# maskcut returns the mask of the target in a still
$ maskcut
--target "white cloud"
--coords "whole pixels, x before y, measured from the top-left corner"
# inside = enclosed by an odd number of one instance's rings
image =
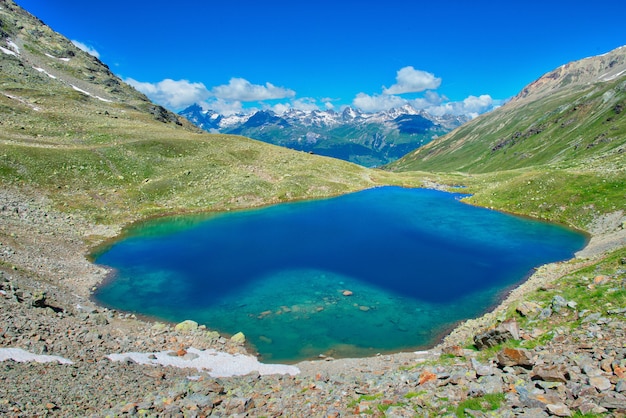
[[[389,110],[393,108],[398,108],[404,105],[408,104],[417,110],[423,110],[435,116],[441,116],[448,114],[459,116],[463,115],[472,118],[474,118],[481,114],[494,109],[500,105],[500,101],[494,100],[489,95],[473,96],[469,96],[462,101],[454,102],[450,102],[447,97],[440,95],[435,92],[429,92],[423,96],[425,97],[409,100],[393,95],[368,95],[364,93],[359,93],[353,101],[353,106],[367,113]]]
[[[222,85],[214,87],[211,91],[212,95],[219,99],[240,101],[245,102],[250,102],[295,97],[295,91],[285,88],[275,86],[268,82],[264,85],[255,85],[242,78],[231,78],[228,85]]]
[[[101,58],[99,52],[92,47],[87,45],[86,44],[76,40],[72,40],[71,42],[78,48],[87,53],[97,58]]]
[[[291,104],[292,104],[293,108],[300,110],[306,111],[310,111],[319,110],[319,106],[317,104],[315,99],[311,98],[301,98],[299,99],[293,100]]]
[[[446,96],[440,95],[436,92],[432,91],[428,91],[424,93],[424,97],[414,99],[409,101],[412,107],[418,110],[422,109],[426,109],[434,106],[438,106],[449,100]]]
[[[210,97],[210,93],[203,83],[193,83],[186,80],[178,80],[166,79],[156,83],[140,82],[131,78],[126,78],[126,82],[148,96],[154,102],[174,110],[179,110],[198,102],[205,100]]]
[[[365,93],[359,93],[352,101],[353,106],[365,112],[378,112],[401,107],[408,104],[417,110],[422,110],[436,116],[450,114],[458,116],[462,115],[472,118],[498,107],[502,101],[495,101],[489,95],[469,96],[462,101],[452,102],[445,96],[433,91],[441,85],[441,79],[428,72],[417,70],[410,65],[399,70],[396,77],[397,83],[388,88],[384,87],[381,94],[369,95]],[[421,97],[408,99],[398,96],[405,93],[418,93],[424,92]]]
[[[353,105],[357,108],[365,112],[377,112],[387,110],[394,108],[401,107],[409,101],[398,96],[390,95],[373,95],[371,96],[364,93],[359,93],[353,100]]]
[[[227,116],[244,112],[243,106],[240,101],[226,101],[219,99],[203,102],[200,104],[205,110],[209,109],[217,112],[222,115]]]
[[[292,109],[300,110],[310,112],[310,111],[321,110],[317,103],[316,99],[312,98],[299,98],[288,102],[284,102],[276,103],[272,105],[267,104],[262,108],[270,110],[279,115],[284,113]]]
[[[446,114],[463,115],[474,118],[481,114],[494,109],[500,105],[500,101],[493,100],[490,95],[486,95],[476,96],[470,95],[462,101],[456,102],[449,102],[425,108],[426,111],[434,115],[439,116]]]
[[[398,70],[395,84],[388,88],[383,87],[383,94],[390,95],[394,94],[413,93],[436,89],[441,85],[441,78],[437,78],[431,73],[415,69],[411,66],[408,66]]]

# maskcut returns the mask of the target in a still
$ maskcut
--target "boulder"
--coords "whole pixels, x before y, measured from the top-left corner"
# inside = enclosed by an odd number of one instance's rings
[[[515,320],[509,320],[500,324],[495,328],[474,336],[474,345],[480,350],[496,346],[510,339],[519,339],[519,326]]]
[[[498,364],[502,367],[512,366],[533,367],[533,361],[531,352],[525,349],[503,348],[497,355]]]
[[[231,342],[235,343],[236,344],[244,344],[246,340],[246,338],[244,334],[241,332],[239,332],[235,334],[230,338]]]
[[[35,292],[32,296],[32,302],[31,302],[33,307],[42,308],[43,308],[47,307],[46,302],[46,293],[44,292]]]
[[[192,320],[186,320],[177,324],[175,327],[175,331],[183,333],[196,331],[198,327],[198,323]]]
[[[542,365],[533,367],[531,375],[531,380],[541,380],[549,382],[556,382],[567,383],[567,372],[563,365],[558,365],[546,366]]]
[[[538,319],[543,320],[550,318],[553,312],[551,308],[547,307],[547,308],[542,309],[538,317]]]
[[[537,317],[540,313],[542,309],[540,305],[534,302],[528,301],[522,301],[516,309],[519,314],[525,317],[533,318]]]
[[[589,385],[594,387],[599,391],[606,391],[610,389],[612,385],[611,384],[610,380],[605,377],[601,376],[591,376],[593,377],[589,377],[588,382],[589,380]]]
[[[108,324],[108,320],[104,314],[100,313],[97,313],[93,314],[89,314],[89,319],[93,324],[98,325],[106,325]]]
[[[471,362],[472,366],[477,376],[488,376],[493,375],[496,373],[496,369],[489,364],[485,364],[481,363],[475,359],[473,358],[472,357]]]
[[[504,392],[504,387],[502,379],[500,376],[492,376],[483,376],[479,378],[477,382],[471,382],[469,386],[469,395],[473,397],[483,396],[489,394],[495,394]]]
[[[557,295],[553,297],[551,304],[552,310],[557,313],[561,311],[562,308],[567,307],[568,301],[565,300],[562,296],[558,295]]]
[[[557,403],[559,404],[548,404],[546,407],[550,414],[555,416],[562,417],[568,417],[572,416],[572,412],[571,411],[566,405],[562,403]]]
[[[420,385],[433,381],[437,380],[437,376],[433,373],[427,370],[424,370],[420,375],[418,382],[419,386]]]

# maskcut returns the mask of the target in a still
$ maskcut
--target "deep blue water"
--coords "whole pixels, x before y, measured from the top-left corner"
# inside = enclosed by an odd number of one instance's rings
[[[95,255],[95,262],[115,268],[115,277],[96,291],[95,299],[107,306],[176,322],[189,318],[226,334],[242,331],[264,361],[296,361],[324,354],[339,357],[372,355],[376,353],[420,348],[436,343],[443,333],[460,320],[478,316],[497,303],[503,292],[524,279],[535,266],[572,257],[586,242],[586,236],[566,228],[459,203],[460,195],[429,190],[383,187],[329,199],[284,204],[258,209],[209,215],[166,218],[136,225],[120,240]],[[344,297],[344,289],[354,293]]]

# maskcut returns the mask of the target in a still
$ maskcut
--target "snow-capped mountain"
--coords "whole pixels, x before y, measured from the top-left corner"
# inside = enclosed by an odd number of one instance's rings
[[[347,107],[339,112],[332,110],[317,110],[307,111],[292,108],[279,115],[269,110],[263,110],[252,113],[224,116],[212,110],[207,110],[196,104],[178,113],[206,131],[242,135],[263,141],[295,149],[343,159],[367,166],[379,166],[395,160],[466,122],[468,118],[449,115],[438,117],[413,108],[409,105],[376,113],[365,113],[351,107]]]

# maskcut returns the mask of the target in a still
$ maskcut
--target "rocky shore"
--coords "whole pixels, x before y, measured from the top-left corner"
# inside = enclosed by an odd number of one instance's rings
[[[233,370],[234,376],[217,376],[217,368],[196,368],[198,357],[226,353],[226,363],[244,359],[247,352],[242,336],[226,337],[193,323],[177,326],[146,321],[94,305],[89,299],[90,290],[106,276],[104,269],[89,263],[85,257],[89,247],[119,233],[119,227],[94,226],[81,217],[56,211],[45,198],[23,190],[4,190],[0,192],[0,361],[0,387],[0,416],[17,417],[44,416],[149,416],[317,417],[368,416],[408,417],[419,416],[527,417],[584,415],[626,416],[626,301],[623,297],[609,307],[599,299],[594,309],[579,309],[580,302],[562,292],[558,281],[565,275],[600,263],[608,251],[626,247],[623,212],[599,220],[589,228],[593,239],[575,260],[543,266],[491,313],[460,325],[437,346],[425,352],[403,353],[358,359],[323,359],[295,364],[296,369]],[[583,291],[623,295],[626,284],[626,257],[622,257],[609,272],[575,279]],[[159,365],[163,355],[175,358],[179,367]],[[24,361],[26,353],[50,362]],[[546,298],[534,298],[537,289],[544,290]],[[133,353],[146,353],[145,362]]]

